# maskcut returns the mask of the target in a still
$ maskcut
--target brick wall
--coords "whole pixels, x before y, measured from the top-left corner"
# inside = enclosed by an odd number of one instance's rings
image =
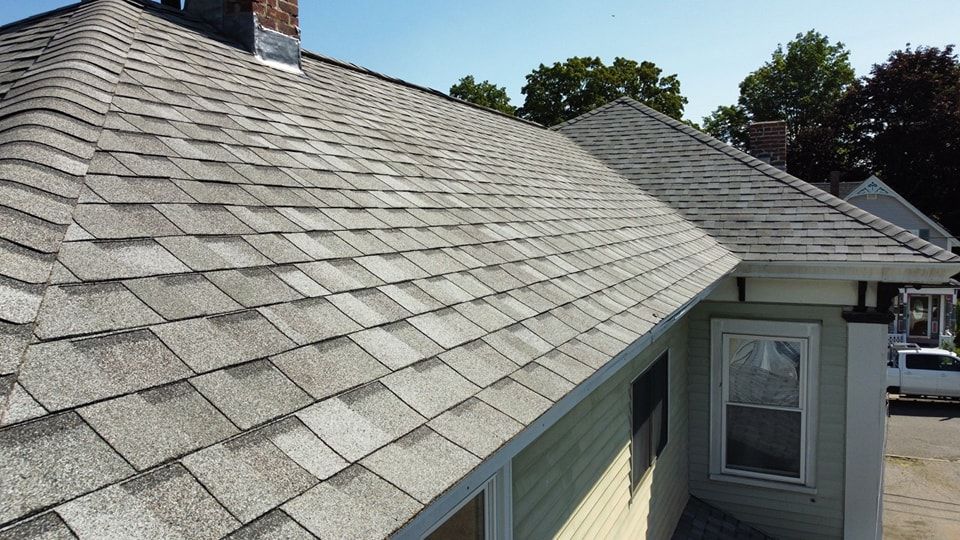
[[[749,153],[755,157],[768,162],[773,166],[785,171],[787,170],[787,126],[785,121],[767,121],[751,123],[749,127]]]
[[[226,15],[233,15],[241,13],[254,13],[257,17],[258,22],[265,28],[293,37],[299,38],[298,0],[224,0],[224,11]]]

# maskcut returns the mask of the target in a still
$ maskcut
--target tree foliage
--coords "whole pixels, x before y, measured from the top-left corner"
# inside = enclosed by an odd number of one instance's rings
[[[953,232],[960,232],[960,207],[957,203],[960,196],[960,62],[952,47],[919,47],[912,50],[908,48],[892,52],[885,63],[874,65],[869,76],[847,99],[847,105],[856,117],[857,155],[882,179],[921,210],[941,222]]]
[[[832,169],[851,168],[850,157],[836,141],[841,137],[840,132],[847,128],[846,119],[837,113],[845,94],[856,82],[855,73],[849,61],[849,52],[843,43],[831,43],[827,36],[812,30],[798,35],[784,47],[779,44],[768,61],[741,81],[738,103],[732,106],[722,106],[704,120],[704,126],[708,133],[742,148],[747,144],[747,125],[753,121],[786,120],[788,129],[788,167],[794,175],[810,181],[824,180]]]
[[[451,86],[449,93],[453,97],[502,112],[513,116],[516,112],[516,107],[510,104],[510,100],[505,87],[499,87],[487,80],[477,83],[473,75],[467,75]]]
[[[618,57],[608,66],[598,57],[572,57],[562,63],[557,62],[550,66],[542,64],[526,76],[526,84],[522,89],[526,101],[517,115],[548,126],[563,122],[623,96],[629,96],[669,116],[680,119],[687,99],[680,94],[680,82],[676,75],[662,76],[662,70],[653,63],[646,61],[640,62]]]

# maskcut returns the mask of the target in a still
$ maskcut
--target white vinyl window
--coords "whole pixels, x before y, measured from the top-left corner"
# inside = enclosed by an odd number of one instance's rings
[[[467,497],[456,504],[430,527],[413,537],[425,540],[510,540],[512,523],[511,512],[511,467],[509,463],[494,475],[471,491]]]
[[[816,425],[816,396],[819,347],[819,325],[815,323],[743,320],[739,319],[714,319],[712,323],[713,388],[711,473],[717,475],[812,486]]]

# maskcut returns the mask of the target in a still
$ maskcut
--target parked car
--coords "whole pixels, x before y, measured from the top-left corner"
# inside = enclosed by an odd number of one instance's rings
[[[939,397],[960,397],[960,356],[950,351],[938,348],[922,348],[914,344],[899,344],[890,349],[887,372],[887,388],[889,392],[898,394]]]

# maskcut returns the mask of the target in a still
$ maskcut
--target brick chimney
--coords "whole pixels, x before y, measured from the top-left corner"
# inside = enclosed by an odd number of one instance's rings
[[[300,38],[298,0],[186,0],[184,10],[209,22],[225,34],[239,41],[258,58],[267,63],[283,69],[300,71]]]
[[[783,171],[787,172],[787,126],[786,121],[767,121],[751,123],[748,128],[749,146],[749,153],[755,157],[762,160]]]

